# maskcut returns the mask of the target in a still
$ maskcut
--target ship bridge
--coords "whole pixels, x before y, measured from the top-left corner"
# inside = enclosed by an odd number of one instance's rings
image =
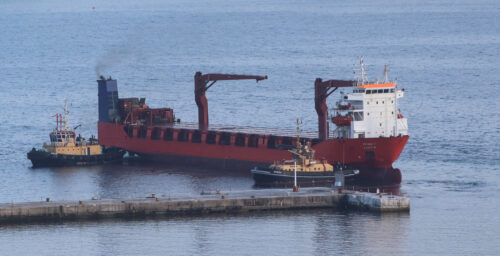
[[[333,109],[332,121],[336,126],[332,137],[341,138],[368,138],[391,137],[403,136],[408,135],[407,119],[403,117],[398,107],[398,99],[404,97],[404,89],[397,89],[397,82],[389,82],[387,75],[388,70],[387,65],[384,70],[384,82],[368,82],[364,68],[363,60],[361,60],[361,70],[360,75],[355,83],[352,87],[352,92],[346,93],[341,92],[338,101]]]

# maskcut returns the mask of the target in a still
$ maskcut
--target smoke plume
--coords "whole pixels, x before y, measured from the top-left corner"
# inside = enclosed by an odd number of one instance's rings
[[[125,48],[121,49],[114,49],[110,51],[109,51],[102,57],[98,60],[95,67],[95,71],[98,78],[104,75],[102,74],[107,71],[111,68],[116,66],[125,61],[130,59],[134,56],[133,55],[130,49]]]
[[[140,57],[144,57],[144,49],[146,48],[145,41],[139,39],[144,39],[143,33],[138,27],[134,32],[129,35],[125,40],[110,48],[106,51],[104,55],[97,60],[95,67],[95,71],[98,78],[105,75],[104,73],[112,68],[117,66],[122,63],[129,61],[132,59],[139,59]]]

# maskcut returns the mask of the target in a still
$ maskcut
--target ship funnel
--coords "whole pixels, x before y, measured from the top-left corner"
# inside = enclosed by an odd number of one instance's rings
[[[102,122],[116,123],[120,121],[120,118],[118,104],[118,96],[117,81],[110,77],[106,79],[101,75],[99,80],[97,80],[98,86],[98,97],[99,117],[99,121]]]

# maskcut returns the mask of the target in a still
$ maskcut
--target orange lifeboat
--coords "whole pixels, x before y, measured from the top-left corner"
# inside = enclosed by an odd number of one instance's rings
[[[333,123],[338,126],[349,126],[350,124],[353,120],[349,116],[345,116],[337,115],[332,120]]]

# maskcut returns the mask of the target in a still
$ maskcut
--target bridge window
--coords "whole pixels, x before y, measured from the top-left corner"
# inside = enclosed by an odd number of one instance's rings
[[[383,93],[384,90],[383,89],[379,89],[378,92],[379,93]]]
[[[366,94],[371,94],[373,92],[370,90],[366,90]]]
[[[363,119],[363,112],[354,112],[354,121],[362,121]]]
[[[388,93],[389,91],[389,89],[384,89],[384,93]]]
[[[393,93],[394,91],[394,89],[390,89],[390,92]]]

